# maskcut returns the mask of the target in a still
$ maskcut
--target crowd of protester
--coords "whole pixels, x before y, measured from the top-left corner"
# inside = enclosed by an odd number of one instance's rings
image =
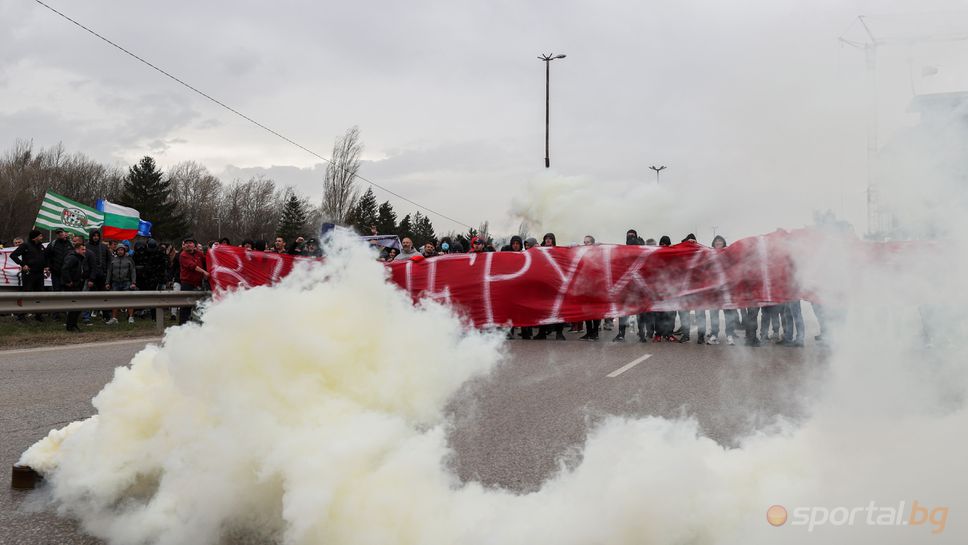
[[[91,230],[87,238],[57,229],[53,241],[44,248],[42,231],[32,230],[26,240],[15,239],[16,248],[10,257],[21,268],[20,279],[22,291],[44,291],[45,278],[49,278],[52,291],[89,291],[164,290],[191,291],[209,291],[205,249],[219,244],[232,245],[226,238],[204,244],[188,237],[176,245],[149,239],[132,244],[128,241],[102,241],[99,229]],[[612,342],[624,342],[630,330],[634,330],[640,342],[689,342],[694,328],[698,345],[736,344],[739,331],[746,346],[759,346],[765,342],[797,347],[804,346],[804,325],[800,300],[781,304],[741,309],[699,309],[646,312],[630,317],[606,318],[575,323],[513,328],[508,331],[508,339],[544,340],[553,335],[556,340],[566,340],[565,330],[582,333],[580,340],[598,341],[602,330],[617,330]],[[447,254],[498,251],[489,238],[474,236],[468,240],[462,237],[446,237],[425,241],[418,247],[409,236],[400,240],[400,247],[390,246],[381,248],[378,259],[385,262],[434,257]],[[290,242],[278,235],[271,243],[264,240],[244,240],[238,245],[246,249],[298,256],[321,257],[322,250],[317,239],[299,236]],[[668,235],[643,240],[633,228],[626,232],[626,245],[670,246],[672,242]],[[538,239],[514,235],[499,251],[506,252],[526,251],[539,245]],[[97,312],[68,312],[65,321],[67,331],[80,331],[79,323],[92,324]],[[107,325],[118,324],[119,309],[100,312]],[[183,307],[178,310],[179,324],[191,319],[192,307]],[[539,246],[557,246],[556,234],[546,233]],[[727,246],[726,238],[717,235],[710,243],[713,248],[721,249]],[[821,324],[821,334],[814,338],[822,341],[823,309],[815,305],[814,309]],[[584,245],[597,245],[594,235],[586,235],[582,241]],[[126,309],[128,323],[134,323],[137,315],[134,309]],[[697,241],[690,233],[682,241]],[[43,321],[43,314],[34,314],[34,320]],[[18,314],[17,320],[26,320],[26,314]]]
[[[21,291],[126,291],[131,290],[154,291],[209,291],[205,249],[220,244],[232,244],[227,238],[203,244],[189,237],[174,245],[150,238],[134,242],[126,241],[102,240],[100,229],[92,229],[86,237],[57,229],[51,242],[45,246],[43,231],[32,230],[26,239],[15,237],[10,259],[21,268],[18,277]],[[137,311],[130,308],[99,311],[52,313],[51,319],[64,320],[67,331],[81,331],[80,324],[92,325],[99,315],[106,325],[116,325],[121,310],[125,311],[128,323],[134,324],[137,316],[150,318],[150,310]],[[240,245],[248,249],[293,255],[317,257],[323,254],[316,239],[299,236],[289,244],[281,237],[276,237],[269,248],[266,240],[246,240]],[[181,307],[177,312],[179,324],[191,320],[192,307]],[[46,320],[44,313],[35,313],[32,319],[41,322]],[[27,313],[19,313],[14,315],[18,321],[27,321]],[[44,286],[48,278],[50,282],[49,288]]]
[[[637,334],[639,342],[667,342],[686,343],[692,340],[691,332],[695,329],[697,344],[716,345],[720,344],[735,345],[740,338],[746,346],[760,346],[767,341],[786,346],[803,347],[805,335],[801,300],[774,305],[736,309],[704,309],[667,312],[645,312],[632,317],[618,317],[617,330],[612,342],[624,342],[631,326]],[[418,249],[409,237],[402,238],[401,249],[387,248],[380,253],[380,261],[388,262],[413,259],[417,255],[427,258],[454,253],[491,252],[498,251],[491,240],[475,236],[470,239],[466,251],[461,241],[446,237],[438,241],[427,241]],[[578,339],[598,342],[602,330],[615,330],[616,320],[609,318],[567,324],[563,323],[536,327],[510,328],[507,339],[544,340],[552,336],[558,340],[567,340],[564,331],[584,333]],[[668,235],[660,236],[658,242],[654,238],[642,239],[634,228],[626,232],[626,245],[671,246],[673,241]],[[499,251],[525,251],[539,244],[538,240],[514,235]],[[546,233],[539,246],[558,246],[558,241],[554,233]],[[721,249],[727,246],[726,238],[718,235],[710,242],[713,248]],[[598,244],[594,236],[586,234],[581,244],[592,245]],[[682,241],[698,242],[694,234],[689,234]],[[815,309],[823,327],[822,309],[815,305]],[[814,338],[823,341],[822,333]]]

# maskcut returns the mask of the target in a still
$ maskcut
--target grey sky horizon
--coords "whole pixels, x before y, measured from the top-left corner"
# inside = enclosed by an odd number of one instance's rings
[[[539,229],[594,234],[602,241],[620,241],[629,226],[650,237],[668,233],[676,240],[692,230],[707,244],[714,229],[730,238],[811,224],[814,210],[831,210],[865,232],[867,87],[863,52],[838,42],[841,35],[864,39],[855,17],[864,14],[879,37],[946,32],[967,21],[965,1],[803,1],[638,3],[634,2],[373,2],[346,4],[307,2],[168,3],[156,5],[85,0],[50,4],[161,67],[326,157],[344,129],[358,124],[366,147],[361,175],[471,226],[489,220],[496,235],[513,234],[524,210],[544,217]],[[18,138],[32,139],[38,148],[57,144],[107,163],[126,165],[149,153],[164,167],[186,160],[198,161],[226,182],[262,173],[319,201],[324,167],[318,159],[204,100],[28,0],[0,0],[0,17],[9,31],[0,37],[0,148],[9,149]],[[878,138],[881,143],[918,118],[907,109],[914,94],[966,90],[968,82],[959,67],[968,55],[968,41],[880,47],[878,58]],[[544,171],[544,68],[538,53],[567,53],[551,69],[551,170]],[[416,208],[375,188],[378,201],[391,200],[400,217]],[[464,229],[432,214],[438,232]],[[667,165],[657,189],[649,165]],[[580,187],[595,188],[578,200],[565,194]]]

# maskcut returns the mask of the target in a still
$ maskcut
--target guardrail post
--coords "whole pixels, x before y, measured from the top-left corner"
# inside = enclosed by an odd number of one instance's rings
[[[166,309],[162,307],[155,307],[156,321],[156,329],[159,333],[163,333],[165,327],[164,323],[166,318],[164,317]]]

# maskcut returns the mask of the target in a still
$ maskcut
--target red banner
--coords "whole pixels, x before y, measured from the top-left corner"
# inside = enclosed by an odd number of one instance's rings
[[[809,248],[808,242],[821,238],[814,231],[802,230],[791,233],[780,231],[767,235],[742,239],[721,250],[690,242],[667,247],[610,245],[538,248],[522,252],[450,254],[438,257],[390,263],[390,278],[417,300],[425,297],[449,302],[459,308],[478,326],[503,325],[526,326],[630,315],[646,311],[692,310],[752,307],[811,298],[796,282],[792,248]],[[220,246],[208,251],[208,261],[213,289],[222,290],[273,283],[290,272],[297,257],[252,251],[232,246]]]

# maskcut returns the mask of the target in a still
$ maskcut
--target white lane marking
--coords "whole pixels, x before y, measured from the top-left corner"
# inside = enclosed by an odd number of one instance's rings
[[[614,378],[642,362],[651,357],[651,354],[646,354],[642,356],[606,375],[609,378]]]
[[[161,340],[161,336],[153,336],[151,337],[143,337],[127,340],[83,343],[52,346],[45,346],[32,348],[18,349],[0,350],[0,356],[27,353],[61,350],[68,350],[80,348],[110,346],[140,343],[145,344]]]

